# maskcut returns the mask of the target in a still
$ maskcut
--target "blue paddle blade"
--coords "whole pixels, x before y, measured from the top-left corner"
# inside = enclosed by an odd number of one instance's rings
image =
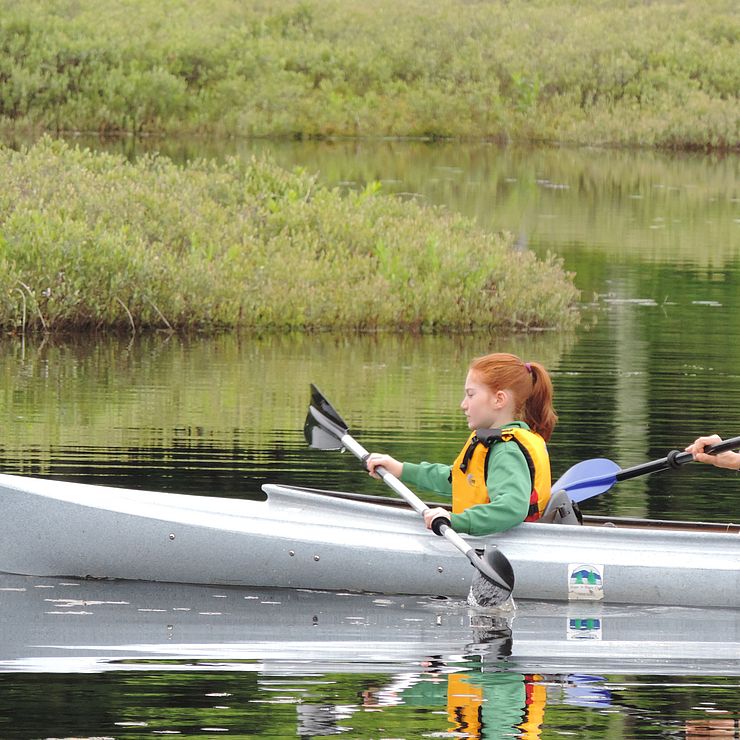
[[[578,463],[567,470],[552,486],[552,493],[562,490],[566,491],[574,502],[578,503],[609,490],[617,481],[616,474],[622,470],[617,464],[610,460],[602,458],[595,458]]]

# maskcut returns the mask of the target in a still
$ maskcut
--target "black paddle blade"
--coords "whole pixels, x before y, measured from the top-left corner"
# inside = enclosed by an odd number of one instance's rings
[[[311,384],[311,399],[304,427],[304,435],[307,442],[311,447],[323,450],[337,450],[342,449],[341,439],[348,431],[347,424],[315,385]]]
[[[495,547],[488,547],[481,559],[484,568],[476,568],[471,585],[468,600],[471,606],[476,606],[485,608],[501,606],[508,600],[514,587],[515,581],[514,571],[508,558]],[[484,572],[489,567],[498,578],[494,578]],[[503,580],[506,586],[499,585],[498,580]]]
[[[512,616],[477,612],[470,616],[470,624],[473,636],[473,644],[465,647],[467,652],[483,651],[482,656],[486,663],[494,662],[501,658],[511,657],[513,650],[513,636],[511,624]]]
[[[336,436],[325,430],[317,421],[312,412],[315,411],[314,407],[309,407],[309,409],[304,426],[304,435],[308,445],[312,448],[328,451],[339,450],[343,449],[343,446]]]
[[[311,405],[318,410],[341,431],[342,436],[349,431],[348,425],[328,400],[314,384],[310,384],[311,392]]]

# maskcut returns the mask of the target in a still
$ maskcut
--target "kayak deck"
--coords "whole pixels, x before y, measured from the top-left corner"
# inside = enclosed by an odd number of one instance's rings
[[[740,534],[740,523],[696,522],[677,520],[662,520],[626,517],[611,517],[592,515],[583,515],[583,524],[587,526],[600,526],[658,530],[670,530],[692,532],[707,532],[733,534]],[[397,508],[409,508],[404,501],[390,497],[339,491],[334,491],[305,487],[293,487],[294,490],[331,497],[377,504]],[[451,510],[451,505],[447,503],[426,502],[431,507],[439,507]]]

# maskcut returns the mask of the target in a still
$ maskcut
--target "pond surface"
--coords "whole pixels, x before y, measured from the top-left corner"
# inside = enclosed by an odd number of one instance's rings
[[[733,721],[740,662],[726,655],[740,645],[734,611],[655,607],[609,607],[599,604],[520,603],[515,615],[486,616],[472,612],[464,604],[432,598],[142,583],[0,576],[0,686],[0,732],[3,737],[36,737],[40,727],[53,728],[54,736],[149,737],[162,734],[211,737],[220,733],[238,737],[487,737],[575,735],[588,738],[681,736],[686,726]]]
[[[604,456],[625,467],[656,459],[705,432],[740,436],[740,348],[735,340],[740,320],[740,203],[738,158],[681,157],[595,150],[498,150],[492,147],[379,142],[372,144],[259,143],[226,149],[158,142],[157,147],[178,158],[271,153],[281,164],[303,166],[338,187],[358,187],[378,179],[386,190],[464,212],[489,229],[507,229],[517,236],[517,248],[560,254],[582,292],[584,317],[576,332],[511,336],[255,336],[38,339],[5,338],[0,344],[0,463],[6,472],[148,489],[231,497],[257,497],[265,481],[393,495],[362,472],[353,456],[307,450],[302,432],[311,381],[327,395],[364,446],[410,460],[451,461],[467,434],[459,404],[466,367],[473,355],[506,350],[544,363],[552,373],[560,422],[549,445],[556,477],[577,461]],[[0,668],[0,737],[144,737],[175,733],[190,737],[563,737],[706,737],[692,723],[738,721],[738,670],[700,665],[688,658],[629,667],[569,650],[567,665],[496,664],[497,671],[482,671],[480,657],[465,651],[472,640],[464,612],[441,658],[421,649],[430,612],[423,613],[392,623],[397,650],[341,654],[321,640],[311,644],[310,669],[295,670],[303,646],[272,636],[275,662],[238,649],[236,633],[205,658],[193,653],[129,665],[75,661],[54,665],[29,660],[7,666],[7,644]],[[626,481],[582,506],[588,513],[737,522],[738,476],[694,464]],[[4,625],[36,621],[43,629],[25,643],[40,645],[50,610],[43,600],[26,603],[22,613],[8,612]],[[342,596],[328,595],[319,607],[340,633],[356,641]],[[190,629],[177,610],[182,593],[158,603],[161,630]],[[448,702],[449,674],[467,683],[451,694],[479,697],[463,705]],[[248,612],[236,620],[244,642],[263,620]],[[78,648],[104,619],[94,607],[75,643]],[[200,626],[218,633],[217,609],[202,609]],[[740,618],[732,611],[726,633],[737,647]],[[355,604],[362,624],[372,623],[373,606]],[[38,594],[38,582],[1,586]],[[604,624],[596,639],[608,636],[609,615],[590,615]],[[664,636],[679,639],[675,624],[663,623]],[[420,653],[409,656],[401,644],[417,645]],[[0,592],[0,605],[19,592]],[[74,603],[59,619],[74,618]]]

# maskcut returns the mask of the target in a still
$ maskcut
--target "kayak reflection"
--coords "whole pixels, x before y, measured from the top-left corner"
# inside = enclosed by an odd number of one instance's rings
[[[256,589],[126,581],[104,581],[0,575],[0,671],[107,670],[124,670],[142,660],[149,664],[180,659],[210,659],[237,670],[256,670],[244,661],[261,661],[261,667],[279,666],[281,670],[305,671],[402,672],[406,665],[414,669],[435,655],[449,666],[461,655],[478,655],[488,671],[512,670],[523,674],[630,673],[740,675],[740,610],[521,601],[513,612],[483,613],[469,608],[463,601],[426,597],[273,589]]]

